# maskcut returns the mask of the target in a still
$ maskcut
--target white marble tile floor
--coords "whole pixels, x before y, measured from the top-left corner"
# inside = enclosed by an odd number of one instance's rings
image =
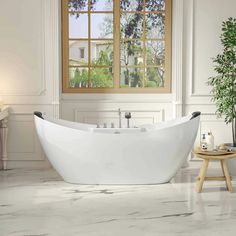
[[[129,236],[216,236],[220,235],[233,236],[236,231],[236,181],[233,179],[234,192],[230,193],[226,190],[224,182],[206,182],[203,187],[203,193],[195,193],[195,178],[199,170],[189,167],[180,171],[170,183],[158,185],[107,186],[97,185],[74,185],[63,182],[54,170],[25,170],[21,169],[15,170],[0,171],[0,236],[7,236]],[[209,171],[213,173],[221,171],[216,169]]]

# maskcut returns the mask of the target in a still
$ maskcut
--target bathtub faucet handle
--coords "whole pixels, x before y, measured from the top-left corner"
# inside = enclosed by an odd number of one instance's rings
[[[125,115],[126,120],[127,118],[127,128],[130,128],[129,121],[129,120],[131,117],[131,113],[130,112],[126,112]]]

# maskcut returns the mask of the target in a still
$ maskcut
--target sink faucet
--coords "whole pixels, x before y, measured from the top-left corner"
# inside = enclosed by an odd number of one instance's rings
[[[121,128],[121,109],[119,107],[118,111],[119,119],[119,128]]]

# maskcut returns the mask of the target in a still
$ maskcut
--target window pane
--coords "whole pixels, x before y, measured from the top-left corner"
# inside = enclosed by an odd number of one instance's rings
[[[152,67],[148,67],[146,70],[146,74],[145,87],[164,87],[164,69],[162,68]]]
[[[97,88],[108,88],[113,87],[113,81],[112,68],[91,68],[90,74],[91,82],[90,87]]]
[[[91,38],[113,38],[113,14],[108,14],[110,13],[102,14],[99,13],[95,14],[91,14]]]
[[[67,86],[71,89],[71,93],[80,91],[72,88],[87,88],[80,92],[95,92],[93,88],[111,88],[100,91],[108,92],[112,91],[119,92],[115,86],[118,82],[120,88],[131,88],[126,91],[139,92],[146,91],[134,88],[145,88],[150,91],[149,87],[157,88],[157,93],[161,87],[164,92],[170,89],[170,84],[169,77],[171,74],[169,70],[171,46],[169,38],[170,36],[168,27],[171,27],[171,21],[165,21],[171,16],[172,0],[62,0],[62,18],[64,21],[62,25],[63,41],[63,91],[68,91]],[[115,30],[119,28],[121,32],[116,32],[116,39],[114,35]],[[120,15],[116,15],[118,11]],[[118,27],[115,23],[119,23]]]
[[[68,10],[71,11],[87,11],[88,9],[88,0],[69,0],[68,3]]]
[[[84,66],[88,65],[88,42],[87,40],[83,41],[74,41],[70,40],[69,43],[69,65],[80,66]]]
[[[84,14],[80,14],[74,13],[73,14],[69,14],[69,38],[88,38],[88,14],[82,13]]]
[[[142,65],[143,63],[143,41],[133,40],[131,41],[125,41],[121,43],[121,49],[120,58],[121,64],[122,66],[137,65]]]
[[[146,11],[152,11],[165,10],[165,0],[148,0],[144,1],[146,2]]]
[[[146,55],[147,65],[151,65],[162,66],[164,65],[164,56],[165,58],[164,51],[164,41],[147,41],[146,51]]]
[[[120,7],[121,11],[141,11],[143,10],[143,6],[144,2],[143,0],[121,0],[120,3]]]
[[[69,69],[69,86],[72,88],[77,88],[88,87],[88,68],[74,68],[74,67]]]
[[[124,88],[127,87],[143,87],[144,76],[144,72],[142,68],[130,68],[124,67],[126,68],[121,68],[120,85],[120,87]]]
[[[143,37],[143,14],[134,13],[125,13],[121,14],[120,24],[121,38],[139,38]]]
[[[164,22],[165,18],[164,14],[158,14],[148,13],[150,14],[146,14],[146,19],[145,17],[147,32],[147,38],[154,38],[163,39],[164,37]]]
[[[112,11],[113,9],[113,0],[90,0],[91,11]]]
[[[97,41],[93,40],[95,41],[91,41],[91,48],[90,46],[91,52],[91,60],[93,65],[101,66],[112,66],[113,62],[113,45],[112,41]]]

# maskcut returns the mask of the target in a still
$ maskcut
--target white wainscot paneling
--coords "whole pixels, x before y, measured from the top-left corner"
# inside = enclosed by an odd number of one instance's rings
[[[0,97],[10,108],[10,117],[8,123],[9,128],[8,145],[8,160],[7,164],[8,168],[21,168],[28,167],[36,168],[47,167],[48,163],[43,154],[35,130],[32,113],[36,110],[44,112],[51,117],[59,117],[59,107],[60,55],[59,45],[60,41],[60,33],[59,29],[60,19],[60,0],[0,0]]]
[[[11,161],[40,160],[44,160],[44,156],[39,143],[36,132],[34,124],[33,115],[31,114],[11,114],[8,123],[9,130],[8,143],[8,159]]]
[[[119,120],[118,111],[116,110],[79,110],[75,109],[74,114],[74,119],[76,122],[89,123],[103,125],[106,123],[108,128],[109,127],[110,127],[113,122],[116,128],[119,124]],[[131,110],[127,110],[127,111],[131,112],[132,117],[130,120],[130,126],[137,126],[143,124],[149,124],[158,122],[163,121],[164,114],[164,110],[150,110],[152,111],[146,110],[135,110],[129,109]],[[125,117],[125,114],[126,110],[121,110],[122,123],[122,127],[127,127],[127,121]]]

